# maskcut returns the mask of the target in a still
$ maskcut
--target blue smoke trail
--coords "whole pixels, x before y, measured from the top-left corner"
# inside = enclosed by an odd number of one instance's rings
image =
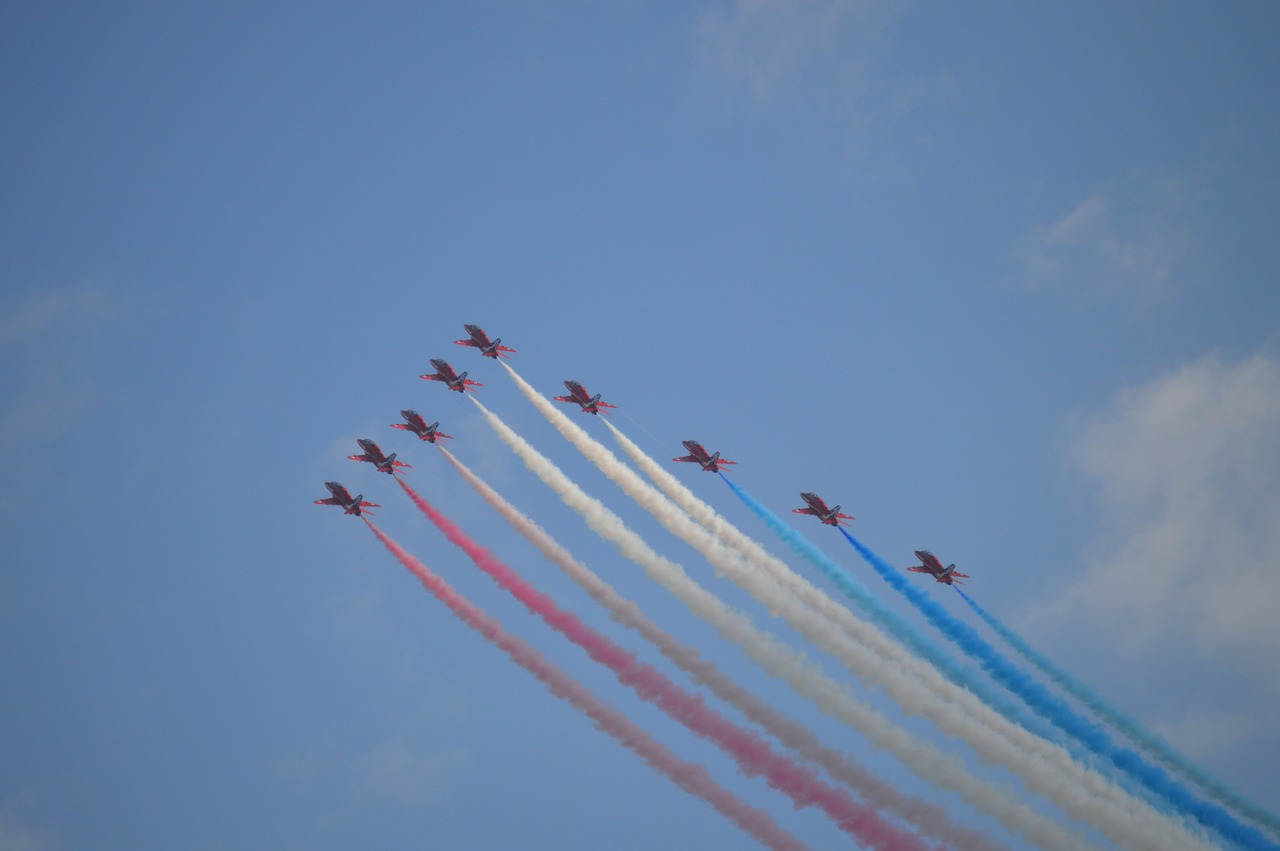
[[[1155,758],[1174,768],[1199,784],[1219,800],[1275,832],[1280,832],[1280,821],[1275,814],[1231,788],[1185,757],[1157,735],[1142,728],[1138,722],[1105,701],[1085,685],[1054,665],[1019,636],[979,605],[957,586],[953,586],[971,609],[1024,658],[1115,728],[1126,735]]]
[[[993,709],[1036,735],[1060,742],[1061,736],[990,685],[978,672],[957,662],[940,647],[926,638],[856,579],[737,484],[720,473],[720,477],[751,510],[776,534],[798,554],[814,565],[850,598],[856,602],[865,613],[919,655],[933,665],[954,683],[967,689]]]
[[[1005,658],[969,626],[958,620],[906,579],[899,571],[841,528],[845,537],[882,578],[911,601],[924,616],[967,654],[976,660],[993,678],[1019,697],[1037,713],[1097,754],[1103,757],[1182,813],[1188,815],[1231,841],[1252,849],[1280,849],[1255,827],[1242,823],[1216,804],[1200,800],[1160,768],[1149,764],[1134,750],[1116,745],[1100,726],[1080,716],[1063,700],[1050,692]]]

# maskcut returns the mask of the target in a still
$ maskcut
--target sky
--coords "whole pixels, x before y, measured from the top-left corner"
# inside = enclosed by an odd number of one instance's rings
[[[442,424],[452,452],[658,621],[787,713],[892,782],[1017,848],[993,821],[927,784],[765,675],[597,537],[505,448],[466,399],[417,378],[440,356],[479,381],[482,402],[670,558],[788,644],[807,645],[641,511],[546,424],[497,365],[451,343],[473,322],[517,350],[511,365],[548,396],[571,377],[619,406],[610,421],[663,463],[692,438],[738,462],[731,476],[904,614],[916,618],[833,531],[788,512],[813,490],[857,517],[850,531],[898,567],[926,548],[973,577],[965,590],[1035,647],[1235,788],[1280,810],[1280,677],[1280,287],[1280,100],[1280,9],[1265,3],[493,2],[473,3],[7,4],[0,12],[0,542],[0,849],[273,848],[754,847],[737,828],[648,768],[443,609],[355,519],[313,504],[332,478],[379,504],[378,525],[488,612],[614,706],[813,847],[843,847],[844,834],[737,771],[729,760],[643,703],[500,591],[425,521],[390,480],[346,459],[367,436],[413,465],[405,480],[543,591],[659,667],[664,665],[490,511],[433,448],[387,426],[409,407]],[[685,484],[776,554],[785,550],[714,476],[671,466]],[[980,775],[1020,787],[917,718],[907,728],[966,759]],[[979,629],[953,591],[937,584],[929,594]],[[851,681],[853,689],[893,715],[883,694]],[[603,424],[577,416],[598,439],[611,443]]]

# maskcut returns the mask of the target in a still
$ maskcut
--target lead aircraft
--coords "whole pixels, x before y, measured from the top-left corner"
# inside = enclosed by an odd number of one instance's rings
[[[698,463],[704,471],[715,472],[720,472],[720,465],[733,465],[737,462],[720,458],[720,453],[708,454],[704,447],[696,441],[686,440],[681,442],[691,454],[672,459],[676,462]]]
[[[915,551],[916,557],[920,559],[922,564],[918,566],[908,567],[907,570],[913,572],[927,573],[933,576],[937,582],[950,585],[955,584],[966,584],[957,580],[961,578],[971,578],[970,576],[956,571],[956,565],[952,564],[947,567],[943,568],[939,559],[927,550]]]
[[[332,495],[328,498],[316,500],[314,504],[321,505],[337,505],[342,507],[345,513],[360,516],[364,513],[373,513],[361,511],[365,508],[380,508],[380,504],[364,501],[362,493],[353,498],[341,483],[334,481],[329,481],[324,483]]]
[[[417,412],[413,410],[401,410],[401,414],[407,423],[395,423],[390,426],[394,428],[414,432],[422,440],[436,444],[438,439],[452,439],[452,436],[438,432],[439,421],[427,425],[423,417]]]
[[[483,386],[483,384],[467,379],[467,372],[462,372],[459,376],[447,362],[441,359],[431,359],[431,363],[437,372],[433,374],[424,374],[419,377],[425,380],[446,382],[448,389],[464,394],[468,386]]]
[[[819,517],[823,524],[835,526],[841,525],[841,519],[853,520],[854,517],[840,513],[840,506],[836,504],[835,508],[828,509],[824,501],[814,493],[802,491],[801,496],[807,504],[807,507],[794,509],[792,513],[813,515]]]
[[[609,403],[600,401],[600,393],[590,397],[586,390],[579,382],[565,379],[564,384],[569,390],[571,395],[554,397],[555,401],[579,404],[583,412],[593,414],[600,414],[600,408],[616,408],[617,406]]]
[[[453,341],[458,345],[474,347],[480,349],[482,356],[495,359],[506,356],[504,352],[513,352],[517,350],[500,345],[501,339],[497,338],[490,341],[486,333],[479,326],[472,324],[464,324],[464,328],[469,335],[469,339]]]
[[[368,462],[374,464],[377,471],[389,474],[394,474],[397,468],[411,468],[410,464],[396,460],[396,452],[389,456],[385,455],[378,445],[373,440],[361,438],[356,440],[365,453],[356,455],[350,455],[347,459]]]

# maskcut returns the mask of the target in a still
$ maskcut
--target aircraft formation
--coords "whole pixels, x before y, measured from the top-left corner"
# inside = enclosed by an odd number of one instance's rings
[[[601,400],[601,394],[590,395],[580,381],[564,380],[570,395],[553,397],[555,401],[580,405],[581,412],[598,415],[602,408],[616,409],[616,405]],[[517,350],[500,345],[501,337],[490,340],[485,331],[475,324],[464,324],[469,338],[454,341],[455,344],[479,349],[482,356],[495,359]],[[794,513],[816,516],[825,525],[837,526],[854,517],[840,512],[840,504],[829,509],[822,498],[812,492],[800,493],[807,507],[794,509]],[[387,457],[372,439],[362,438],[357,441],[363,452],[348,459],[372,463],[379,472],[392,474],[399,468],[407,468],[412,466],[396,460],[396,452]],[[710,453],[696,440],[683,440],[683,445],[690,454],[674,458],[675,462],[696,463],[706,472],[720,472],[723,465],[734,465],[738,462],[720,458],[720,452]],[[436,373],[420,375],[422,379],[445,383],[449,390],[464,393],[468,387],[484,385],[467,378],[467,372],[457,373],[451,365],[442,359],[430,359]],[[422,441],[434,443],[439,439],[453,437],[438,431],[439,421],[428,424],[417,411],[407,409],[400,412],[406,423],[392,423],[392,428],[414,432]],[[962,573],[955,573],[955,564],[943,570],[937,558],[927,551],[916,551],[916,555],[924,561],[924,566],[908,567],[909,571],[930,573],[941,583],[951,584],[954,577],[972,578]],[[334,500],[339,495],[334,491],[334,499],[316,500],[316,504],[345,504]],[[348,514],[360,515],[360,510],[347,510]],[[331,492],[336,482],[328,482]]]
[[[577,405],[580,413],[596,415],[618,408],[573,379],[563,381],[569,395],[542,397],[506,363],[514,349],[469,323],[466,338],[453,341],[501,364],[524,396],[594,465],[671,532],[701,553],[715,568],[867,685],[879,688],[908,715],[919,716],[973,750],[979,760],[1020,777],[1019,793],[990,778],[938,768],[949,756],[932,744],[901,733],[892,721],[857,699],[810,657],[777,647],[769,633],[723,616],[723,603],[660,555],[466,391],[483,386],[442,359],[430,359],[434,372],[419,376],[470,398],[505,444],[593,529],[775,677],[902,763],[910,772],[991,816],[1008,834],[1051,851],[1095,847],[1082,837],[1092,830],[1118,847],[1211,849],[1218,840],[1249,851],[1280,851],[1280,818],[1225,785],[1043,657],[958,587],[971,577],[924,549],[913,551],[920,563],[897,569],[849,532],[851,516],[810,490],[799,493],[804,505],[791,511],[837,529],[871,569],[947,639],[941,646],[869,592],[855,574],[836,562],[727,476],[731,461],[694,440],[682,440],[686,454],[670,460],[716,474],[768,528],[830,581],[845,601],[819,588],[717,514],[601,417],[642,478],[550,402]],[[718,715],[681,711],[674,718],[731,755],[744,773],[775,777],[770,785],[802,806],[816,806],[861,846],[882,849],[952,848],[987,851],[1000,846],[897,791],[797,731],[797,727],[706,669],[692,649],[680,649],[582,564],[550,555],[559,546],[463,466],[441,442],[454,439],[414,410],[405,408],[393,427],[434,445],[489,503],[612,613],[614,620],[639,631],[673,662],[718,696],[737,706],[785,747],[844,785],[838,789],[797,764],[779,773],[770,745]],[[690,767],[609,710],[582,696],[546,658],[536,658],[367,519],[373,504],[336,481],[326,481],[329,497],[314,501],[362,518],[378,538],[439,600],[611,735],[690,794],[698,795],[767,848],[801,847],[770,819],[713,782],[690,784]],[[460,530],[398,475],[410,466],[369,438],[358,439],[359,453],[348,456],[392,477],[429,520],[507,591],[663,711],[702,704],[654,670],[633,668],[607,639],[575,621]],[[927,574],[937,584],[948,585],[1018,656],[1054,684],[1050,689],[928,594],[907,573]],[[1027,807],[1013,794],[1039,795],[1083,826],[1080,833]],[[976,662],[983,675],[951,658],[957,650]],[[906,832],[880,819],[882,811],[910,825]],[[1090,719],[1057,692],[1072,696],[1095,717]]]

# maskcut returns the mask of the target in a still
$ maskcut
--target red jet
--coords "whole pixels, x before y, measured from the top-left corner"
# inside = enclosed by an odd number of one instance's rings
[[[804,492],[800,494],[808,506],[804,508],[793,509],[793,513],[818,516],[823,524],[835,526],[841,525],[841,519],[853,520],[854,517],[840,513],[840,506],[836,504],[835,508],[828,509],[824,501],[814,493]]]
[[[333,496],[329,498],[316,500],[314,504],[323,505],[338,505],[343,507],[345,513],[360,516],[364,513],[372,514],[372,512],[362,512],[363,508],[380,508],[380,505],[363,500],[362,494],[353,498],[342,484],[334,481],[324,483]]]
[[[432,359],[431,364],[437,371],[433,374],[424,374],[419,377],[426,380],[445,382],[450,390],[462,393],[466,391],[467,386],[484,386],[480,383],[469,380],[465,371],[458,376],[454,370],[447,362],[441,359]]]
[[[408,424],[402,423],[391,424],[393,428],[414,432],[420,439],[432,443],[436,443],[438,439],[452,439],[452,436],[438,432],[439,421],[435,422],[429,425],[426,424],[424,418],[417,412],[413,410],[401,410],[401,414]]]
[[[738,462],[722,459],[719,452],[709,455],[702,445],[693,440],[685,440],[681,442],[691,454],[686,456],[674,458],[674,462],[687,462],[699,464],[704,471],[720,472],[720,465],[732,465]]]
[[[357,442],[364,451],[363,454],[348,456],[349,460],[363,461],[374,464],[378,471],[389,474],[393,474],[397,468],[410,468],[411,465],[396,460],[396,452],[387,457],[377,444],[372,440],[361,438]]]
[[[500,345],[500,337],[490,341],[486,333],[479,326],[472,324],[464,324],[464,328],[469,335],[470,339],[453,341],[458,345],[474,347],[480,349],[482,356],[496,359],[500,357],[505,357],[504,352],[513,352],[517,350]]]
[[[617,406],[609,403],[600,401],[600,393],[590,397],[586,390],[579,382],[567,379],[564,383],[569,390],[571,395],[554,397],[555,401],[575,403],[580,405],[584,413],[600,414],[600,408],[616,408]]]
[[[971,578],[970,576],[956,571],[956,565],[952,564],[945,568],[942,567],[940,560],[929,551],[915,551],[915,556],[921,560],[921,565],[907,568],[908,571],[931,574],[937,582],[950,585],[955,584],[966,584],[957,580],[961,578]]]

